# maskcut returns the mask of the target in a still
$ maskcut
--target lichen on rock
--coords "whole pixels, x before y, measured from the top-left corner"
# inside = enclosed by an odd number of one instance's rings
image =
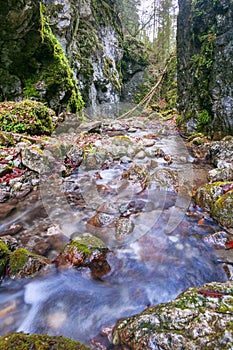
[[[227,350],[231,347],[233,338],[232,321],[233,299],[232,295],[233,291],[232,281],[221,283],[212,282],[201,287],[190,288],[179,296],[173,301],[155,306],[149,307],[140,314],[127,318],[118,321],[113,330],[112,337],[112,341],[114,345],[129,346],[131,350],[158,349],[174,350],[181,349],[223,349]]]

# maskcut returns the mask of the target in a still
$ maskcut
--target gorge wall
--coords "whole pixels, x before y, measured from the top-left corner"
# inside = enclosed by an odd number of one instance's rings
[[[122,81],[120,62],[123,56],[121,24],[114,10],[114,1],[110,0],[45,0],[41,1],[35,0],[6,0],[1,2],[0,25],[1,36],[0,41],[1,56],[0,61],[0,101],[9,100],[20,100],[24,98],[32,98],[45,102],[58,112],[68,107],[73,112],[83,107],[83,99],[87,105],[94,105],[100,103],[109,103],[119,101]]]
[[[178,109],[181,116],[181,122],[186,125],[187,132],[200,131],[205,131],[217,138],[227,134],[233,134],[233,27],[233,0],[179,0],[178,31],[177,29],[178,81]]]

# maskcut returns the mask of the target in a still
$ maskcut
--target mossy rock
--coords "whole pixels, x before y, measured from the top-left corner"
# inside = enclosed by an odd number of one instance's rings
[[[20,248],[16,250],[10,255],[9,265],[10,273],[10,277],[13,278],[19,278],[31,276],[43,268],[47,266],[50,262],[47,258],[34,254],[27,250],[22,248]]]
[[[229,228],[233,228],[233,190],[232,190],[228,192],[227,192],[218,199],[214,204],[211,211],[211,216],[216,220],[222,225]]]
[[[88,233],[84,234],[76,237],[65,245],[63,252],[56,258],[56,265],[63,265],[70,264],[76,268],[88,267],[91,271],[93,278],[100,278],[104,275],[110,271],[110,267],[106,259],[106,256],[109,251],[104,242],[100,239]]]
[[[62,336],[50,336],[42,334],[32,334],[32,335],[21,333],[17,333],[7,334],[0,337],[0,349],[13,350],[32,350],[30,349],[39,350],[87,350],[90,348],[80,343]]]
[[[24,133],[32,135],[50,135],[53,131],[54,127],[52,118],[55,114],[52,110],[45,106],[43,103],[30,100],[25,100],[18,102],[4,102],[0,103],[0,130],[10,132]]]
[[[5,274],[7,265],[9,258],[10,252],[6,244],[0,240],[0,280],[5,277]]]
[[[232,184],[232,182],[215,182],[211,184],[208,184],[199,188],[198,189],[195,196],[195,200],[196,204],[207,210],[212,210],[213,207],[215,203],[219,198],[223,196],[224,192],[224,189]]]
[[[224,283],[219,283],[213,282],[200,287],[190,288],[179,296],[174,301],[149,307],[141,313],[124,319],[119,320],[113,330],[112,341],[114,345],[126,346],[133,350],[142,350],[165,349],[169,350],[186,349],[222,349],[226,350],[232,348],[233,326],[233,318],[232,314],[233,308],[233,285],[232,280]]]

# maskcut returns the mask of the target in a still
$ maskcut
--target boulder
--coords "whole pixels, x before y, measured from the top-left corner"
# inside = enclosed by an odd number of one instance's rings
[[[232,321],[233,323],[232,306],[233,284],[231,280],[230,282],[220,283],[213,282],[200,287],[190,288],[179,296],[173,301],[148,308],[140,314],[127,318],[119,320],[115,326],[112,333],[112,342],[114,345],[125,346],[133,350],[150,350],[161,349],[165,350],[200,349],[230,349],[232,346],[233,336]]]

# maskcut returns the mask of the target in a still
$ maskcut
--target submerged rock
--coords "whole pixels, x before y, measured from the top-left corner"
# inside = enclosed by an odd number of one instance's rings
[[[28,349],[49,350],[68,349],[71,350],[88,350],[88,347],[76,341],[66,338],[62,336],[50,336],[43,334],[32,334],[32,335],[21,333],[13,333],[4,335],[0,337],[0,348],[5,349],[30,350]]]
[[[160,349],[168,350],[195,349],[231,349],[233,338],[233,331],[232,326],[233,318],[232,307],[233,297],[233,286],[232,282],[220,283],[213,282],[205,285],[201,288],[191,288],[179,296],[173,301],[148,308],[140,314],[124,319],[119,320],[113,330],[112,335],[112,343],[115,345],[124,345],[129,346],[131,350]]]

